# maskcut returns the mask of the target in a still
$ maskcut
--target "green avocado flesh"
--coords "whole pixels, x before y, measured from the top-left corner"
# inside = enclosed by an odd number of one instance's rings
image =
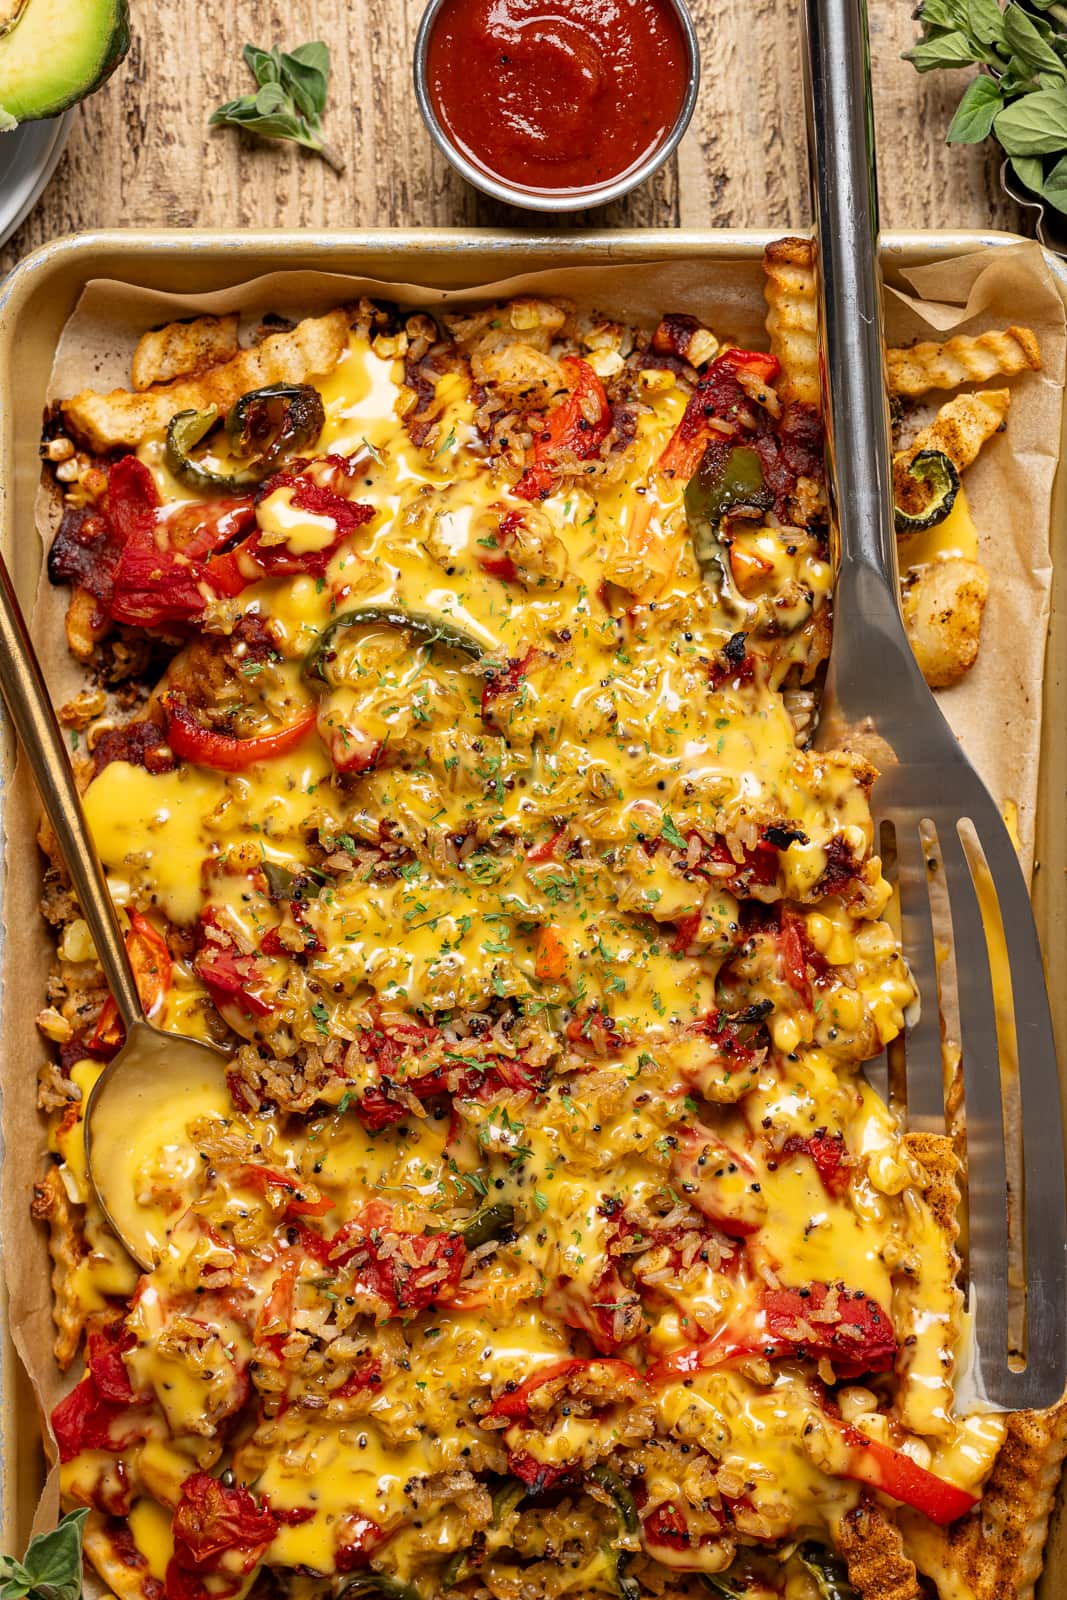
[[[128,0],[23,0],[0,0],[0,113],[0,122],[22,122],[55,116],[93,91],[107,78],[128,51],[130,41]]]

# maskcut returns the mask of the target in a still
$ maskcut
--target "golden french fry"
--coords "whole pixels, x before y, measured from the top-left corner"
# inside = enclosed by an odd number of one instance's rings
[[[117,390],[106,395],[87,389],[63,404],[63,415],[71,432],[96,452],[134,448],[149,434],[161,432],[173,414],[185,409],[203,410],[212,404],[226,412],[242,394],[259,387],[280,382],[300,383],[328,374],[337,364],[348,340],[349,315],[341,308],[322,317],[305,319],[291,330],[272,335],[223,364],[211,367],[199,375],[139,393]]]
[[[35,1186],[31,1210],[36,1219],[47,1223],[49,1232],[48,1247],[52,1261],[53,1319],[57,1330],[54,1345],[55,1360],[61,1370],[66,1371],[77,1353],[85,1326],[86,1314],[78,1291],[77,1272],[84,1253],[80,1227],[57,1166],[51,1166]]]
[[[1067,1401],[1045,1412],[1021,1411],[1004,1418],[1005,1436],[982,1494],[980,1517],[964,1517],[947,1528],[933,1528],[911,1511],[899,1515],[920,1570],[938,1583],[940,1591],[975,1600],[998,1600],[1010,1594],[1016,1600],[1033,1600],[1034,1585],[1042,1566],[1045,1540],[1067,1442]]]
[[[906,632],[927,683],[933,688],[949,687],[959,681],[972,667],[978,653],[982,617],[989,590],[989,578],[983,565],[954,555],[909,570],[902,582],[903,608]]]
[[[775,387],[782,404],[798,401],[817,407],[821,404],[818,358],[813,242],[799,238],[787,238],[772,243],[764,252],[763,265],[766,278],[764,292],[768,307],[766,323],[772,350],[781,363],[782,373]]]
[[[987,382],[995,378],[1013,376],[1025,370],[1038,370],[1042,366],[1040,348],[1035,334],[1028,328],[1012,326],[1005,330],[991,330],[979,336],[957,335],[943,344],[923,342],[906,349],[891,348],[886,352],[890,392],[901,397],[916,397],[933,390],[955,388],[966,382]]]
[[[834,1530],[834,1541],[847,1566],[850,1583],[862,1600],[917,1600],[919,1593],[915,1566],[908,1553],[900,1530],[880,1507],[862,1499],[855,1508],[841,1519]]]
[[[1012,398],[1008,389],[999,389],[959,395],[941,407],[932,423],[923,429],[906,449],[895,455],[893,464],[896,498],[900,505],[908,504],[909,486],[906,474],[911,461],[923,450],[937,450],[947,456],[961,473],[973,462],[988,439],[1002,427]]]
[[[208,316],[172,323],[142,335],[134,354],[131,373],[133,388],[139,392],[180,377],[199,374],[207,368],[232,359],[238,355],[238,315],[234,313],[222,316]]]

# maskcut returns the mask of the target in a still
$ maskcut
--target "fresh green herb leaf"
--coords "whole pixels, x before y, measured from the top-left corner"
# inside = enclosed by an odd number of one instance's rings
[[[1067,5],[1061,0],[1004,0],[1003,9],[997,0],[923,0],[917,14],[923,33],[917,45],[904,56],[920,71],[975,66],[983,70],[967,87],[948,128],[947,141],[954,144],[977,143],[993,135],[1010,158],[1014,174],[1024,186],[1067,215],[1067,186],[1061,164],[1067,156]]]
[[[1009,156],[1034,156],[1063,152],[1067,147],[1067,91],[1061,86],[1026,94],[998,114],[994,122],[994,132]]]
[[[242,56],[257,82],[257,90],[220,106],[209,117],[210,126],[236,126],[257,137],[293,141],[321,156],[336,173],[345,170],[342,158],[323,138],[321,119],[326,105],[330,71],[330,48],[321,41],[310,41],[290,52],[268,51],[247,43]]]
[[[922,73],[941,68],[951,68],[973,65],[975,58],[973,46],[964,33],[958,32],[940,33],[925,40],[904,54],[903,58],[911,62],[918,72]]]
[[[669,812],[664,812],[661,828],[661,837],[669,844],[684,851],[688,848],[687,841],[678,829]]]
[[[1047,41],[1052,32],[1050,25],[1044,19],[1034,20],[1019,5],[1012,3],[1007,6],[1003,16],[1004,28],[1004,42],[1015,58],[1017,72],[1021,66],[1035,73],[1048,73],[1062,80],[1066,74],[1063,64]]]
[[[5,1600],[79,1600],[82,1593],[82,1537],[88,1510],[83,1508],[64,1515],[55,1529],[33,1537],[21,1563],[9,1556],[0,1556],[0,1595]]]
[[[960,102],[946,135],[946,141],[951,144],[977,143],[987,138],[992,130],[995,117],[1004,106],[1004,101],[996,82],[990,77],[983,75],[972,80]]]

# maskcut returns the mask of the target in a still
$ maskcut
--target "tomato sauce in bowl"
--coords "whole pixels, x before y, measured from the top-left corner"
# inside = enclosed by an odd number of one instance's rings
[[[416,61],[416,76],[431,132],[462,172],[490,192],[525,203],[548,201],[552,210],[584,202],[605,189],[618,194],[650,174],[680,139],[695,100],[697,61],[691,23],[678,0],[437,0],[424,19]]]

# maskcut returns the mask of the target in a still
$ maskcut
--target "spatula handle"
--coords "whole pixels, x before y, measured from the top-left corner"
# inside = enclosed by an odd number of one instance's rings
[[[878,256],[878,211],[866,0],[806,0],[809,154],[817,230],[817,265],[824,360],[823,397],[829,452],[836,495],[834,523],[839,541],[839,609],[847,615],[850,586],[858,578],[868,595],[872,573],[882,576],[896,606],[897,565],[892,486],[890,430],[885,365],[881,275]]]
[[[126,1030],[145,1017],[106,880],[86,822],[62,734],[7,566],[0,557],[0,688],[64,858],[83,917],[89,928],[109,987]]]

